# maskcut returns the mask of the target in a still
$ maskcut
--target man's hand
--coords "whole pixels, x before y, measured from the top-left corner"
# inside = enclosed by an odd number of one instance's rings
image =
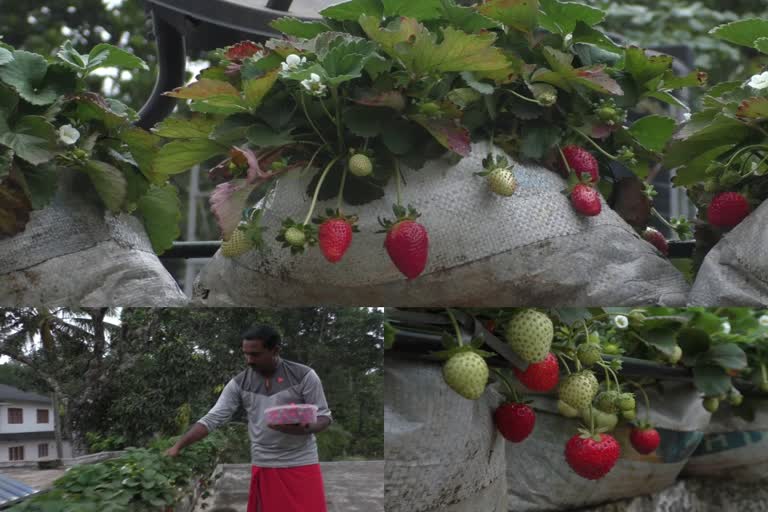
[[[180,453],[180,449],[175,445],[165,451],[164,453],[166,456],[173,457],[177,457]]]
[[[271,429],[279,431],[286,434],[295,435],[308,435],[313,433],[313,428],[317,425],[313,423],[309,424],[305,423],[306,424],[278,424],[268,425]]]

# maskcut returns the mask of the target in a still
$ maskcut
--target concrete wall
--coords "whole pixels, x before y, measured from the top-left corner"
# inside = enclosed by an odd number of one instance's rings
[[[18,433],[35,432],[54,431],[54,420],[52,406],[44,404],[26,403],[25,402],[11,403],[5,402],[0,407],[0,433]],[[8,408],[21,408],[23,411],[23,423],[19,424],[8,424]],[[37,409],[43,409],[48,411],[48,423],[42,424],[37,423]]]
[[[57,454],[55,441],[50,439],[42,439],[40,440],[8,441],[0,441],[0,463],[5,462],[10,462],[9,455],[9,447],[24,446],[24,461],[33,461],[55,459]],[[64,458],[72,458],[72,447],[70,441],[63,441],[63,454]],[[38,457],[38,444],[48,444],[48,456],[41,458]]]

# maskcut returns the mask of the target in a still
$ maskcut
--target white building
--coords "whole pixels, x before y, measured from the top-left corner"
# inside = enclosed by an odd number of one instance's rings
[[[52,400],[46,396],[20,390],[11,386],[0,384],[0,463],[7,462],[35,461],[49,459],[55,459],[57,455],[54,432],[54,416]],[[63,458],[72,458],[71,442],[63,441]]]

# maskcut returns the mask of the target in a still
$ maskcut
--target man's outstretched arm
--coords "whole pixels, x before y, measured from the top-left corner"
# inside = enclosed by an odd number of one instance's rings
[[[208,430],[202,423],[195,423],[177,442],[174,446],[168,449],[165,454],[172,457],[178,456],[182,449],[203,439],[209,434]]]

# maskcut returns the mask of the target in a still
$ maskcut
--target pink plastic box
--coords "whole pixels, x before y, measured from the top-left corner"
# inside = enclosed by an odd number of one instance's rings
[[[272,425],[315,423],[317,418],[317,413],[318,407],[311,404],[293,404],[289,405],[272,407],[265,409],[267,424]]]

